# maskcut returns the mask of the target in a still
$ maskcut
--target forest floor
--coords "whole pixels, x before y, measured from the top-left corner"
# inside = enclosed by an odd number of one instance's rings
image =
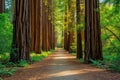
[[[120,80],[120,74],[118,73],[112,73],[108,71],[101,69],[97,68],[93,66],[81,63],[78,61],[76,59],[74,55],[69,54],[65,51],[61,49],[56,50],[53,54],[52,54],[48,57],[39,62],[33,64],[25,68],[19,69],[13,76],[6,78],[2,79],[5,80]]]

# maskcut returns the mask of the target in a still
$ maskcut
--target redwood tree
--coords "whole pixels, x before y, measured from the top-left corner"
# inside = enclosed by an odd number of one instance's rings
[[[75,3],[75,0],[69,0],[68,3],[68,16],[69,14],[68,19],[69,19],[68,22],[68,34],[67,32],[68,38],[68,50],[71,54],[73,51],[72,47],[74,46],[73,43],[75,43],[75,5],[74,7]]]
[[[5,9],[5,0],[0,0],[0,13],[3,13]]]
[[[88,63],[89,63],[91,59],[96,60],[100,60],[104,57],[102,57],[102,53],[101,38],[101,32],[100,23],[100,19],[99,4],[99,0],[85,0],[85,62]]]
[[[15,0],[15,4],[14,17],[14,23],[13,36],[12,51],[10,55],[10,61],[13,62],[17,62],[21,60],[21,59],[29,61],[30,59],[30,19],[29,19],[30,17],[29,12],[30,14],[29,10],[30,6],[29,5],[29,1],[31,0]]]
[[[48,29],[49,31],[49,25],[48,27],[49,23],[48,25],[49,21],[48,16],[49,16],[48,11],[48,0],[44,1],[42,3],[43,6],[42,9],[43,10],[42,13],[42,26],[43,34],[42,38],[43,42],[42,47],[43,51],[49,51],[49,37],[48,33],[49,35]]]
[[[76,11],[77,17],[76,15],[77,21],[76,23],[77,27],[77,58],[82,58],[83,54],[82,53],[82,39],[80,27],[81,26],[79,26],[81,22],[80,15],[81,17],[80,13],[81,13],[80,9],[81,11],[80,6],[80,1],[82,0],[76,0]]]
[[[49,28],[49,45],[50,49],[54,49],[55,48],[54,44],[55,38],[54,39],[55,35],[53,23],[53,0],[48,0],[48,14],[49,12],[48,17],[49,22],[48,20],[48,22],[49,26],[48,24]]]
[[[69,50],[68,47],[69,47],[68,40],[69,42],[68,37],[68,5],[69,4],[65,4],[65,9],[64,22],[64,28],[65,26],[64,33],[64,48],[67,52]],[[69,1],[65,2],[67,3]]]
[[[42,4],[41,6],[42,0],[30,0],[30,8],[31,6],[30,11],[30,37],[31,47],[31,51],[33,51],[37,53],[41,53],[42,49]]]

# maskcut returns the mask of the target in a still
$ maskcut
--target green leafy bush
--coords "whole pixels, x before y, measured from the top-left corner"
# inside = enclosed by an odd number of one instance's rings
[[[3,63],[7,63],[8,62],[10,57],[9,54],[10,53],[3,53],[5,54],[0,54],[0,62]]]
[[[12,24],[11,24],[7,14],[3,13],[4,14],[0,14],[0,54],[7,53],[5,52],[10,52],[12,39],[12,31],[13,29]]]
[[[99,66],[100,65],[101,67],[101,64],[104,64],[107,69],[116,71],[120,72],[120,64],[119,66],[120,62],[120,44],[119,46],[120,42],[120,35],[119,37],[120,33],[120,26],[119,28],[120,22],[120,13],[117,12],[116,14],[115,9],[116,7],[112,5],[103,5],[105,6],[101,6],[101,21],[102,35],[103,51],[104,60],[100,62],[98,61],[94,62],[93,60],[93,64],[95,64]]]
[[[20,67],[26,67],[30,64],[25,60],[21,59],[18,65]]]
[[[14,67],[7,67],[4,65],[0,63],[0,77],[6,76],[10,76],[16,71]]]
[[[107,65],[105,61],[97,60],[91,60],[92,64],[93,65],[99,68],[103,68],[108,69],[109,66]]]
[[[31,59],[33,62],[37,62],[48,56],[50,54],[52,54],[50,53],[54,51],[52,50],[49,52],[42,52],[41,54],[31,53]]]

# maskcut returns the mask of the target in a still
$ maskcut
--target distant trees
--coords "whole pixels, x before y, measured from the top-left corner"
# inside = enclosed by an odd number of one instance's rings
[[[84,4],[84,0],[76,0],[76,29],[77,33],[76,32],[77,38],[76,37],[77,41],[76,43],[77,49],[77,58],[82,58],[84,56],[85,63],[89,63],[91,59],[96,60],[101,60],[103,59],[102,54],[102,49],[101,36],[100,19],[99,2],[99,0],[94,0],[88,1],[90,0],[85,0],[85,2]],[[74,39],[75,38],[74,35],[74,30],[73,26],[75,26],[74,21],[75,16],[73,15],[75,15],[74,8],[75,10],[74,6],[75,4],[73,4],[75,0],[69,0],[68,3],[68,7],[66,12],[65,10],[65,15],[68,15],[66,16],[68,17],[65,16],[65,20],[64,20],[66,24],[64,25],[66,26],[64,32],[64,47],[67,51],[71,52],[71,46],[73,45]],[[81,53],[83,53],[82,50],[82,39],[83,41],[82,37],[84,36],[85,37],[84,42],[84,55]],[[85,26],[84,33],[83,35],[83,27]],[[85,22],[84,21],[83,17],[85,18]],[[84,9],[85,7],[85,11],[84,13]],[[85,23],[85,25],[83,24]]]
[[[42,10],[42,29],[43,33],[41,34],[43,34],[42,39],[43,37],[42,41],[43,40],[42,50],[45,51],[49,51],[50,49],[54,49],[55,47],[55,43],[54,45],[55,39],[55,35],[53,23],[53,16],[52,7],[53,3],[52,5],[53,1],[51,0],[45,0],[47,1],[43,1],[42,4],[43,5]]]
[[[82,16],[82,15],[80,15],[81,14],[82,10],[80,9],[81,7],[80,8],[81,0],[76,0],[76,26],[77,26],[77,57],[79,59],[79,58],[83,58],[83,54],[82,53],[84,53],[82,52],[82,34],[81,34],[82,33],[80,28],[80,24],[82,22],[81,19],[80,19],[81,17],[80,16]],[[83,0],[82,1],[83,1]]]
[[[43,51],[48,51],[55,48],[55,43],[54,45],[55,38],[54,27],[52,21],[53,20],[52,16],[52,1],[50,0],[42,1],[44,0],[15,0],[14,17],[14,25],[13,38],[13,42],[12,47],[13,49],[10,55],[10,61],[13,62],[17,62],[21,60],[21,59],[25,60],[30,61],[30,51],[36,52],[37,53],[41,53],[43,49]]]
[[[3,13],[5,9],[5,0],[0,0],[0,13]]]
[[[68,0],[65,5],[65,9],[64,18],[64,28],[65,26],[64,31],[64,49],[68,51],[69,51],[69,43],[68,36],[69,38],[68,34],[69,36],[68,31],[68,6],[67,2],[68,4]]]
[[[75,26],[75,0],[68,0],[66,7],[65,18],[65,25],[66,27],[64,33],[64,43],[65,49],[71,53],[72,52],[74,52],[72,47],[74,47],[75,39],[75,29],[76,31]]]
[[[67,50],[71,53],[74,52],[73,49],[75,41],[75,29],[76,31],[75,24],[75,6],[76,8],[75,4],[75,0],[69,0],[68,3],[68,16],[69,14],[68,19],[69,19],[68,22],[68,38],[69,42],[68,40],[69,44],[68,42],[69,46],[69,50]]]
[[[12,46],[14,50],[11,52],[11,56],[10,61],[11,61],[15,62],[20,60],[21,59],[28,60],[29,62],[30,58],[30,51],[36,52],[37,53],[41,53],[42,49],[44,51],[48,51],[55,48],[55,31],[53,23],[55,13],[54,15],[53,12],[53,1],[51,0],[44,0],[46,1],[40,0],[19,0],[15,0],[15,4],[14,23],[13,42],[13,44]],[[100,21],[99,8],[99,4],[98,0],[90,0],[92,1],[85,0],[85,51],[84,58],[86,63],[89,63],[90,59],[92,59],[97,60],[102,59],[102,51],[101,36]],[[77,46],[77,58],[81,58],[83,57],[82,50],[82,35],[81,24],[83,21],[81,17],[83,14],[80,3],[84,4],[84,1],[78,0],[69,0],[67,1],[63,1],[67,3],[66,5],[65,3],[65,15],[64,20],[65,22],[64,27],[65,25],[64,32],[64,48],[71,53],[72,52],[74,52],[75,45]],[[76,38],[77,40],[77,44],[74,43],[76,42]],[[77,34],[77,39],[75,35]],[[76,18],[75,16],[76,13]],[[74,31],[77,31],[77,33],[76,32]],[[77,25],[77,29],[76,27]]]

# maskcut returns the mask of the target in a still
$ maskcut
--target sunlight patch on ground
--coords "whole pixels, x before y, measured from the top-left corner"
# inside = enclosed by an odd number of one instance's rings
[[[53,59],[68,59],[68,57],[56,57]],[[73,57],[69,57],[69,59],[73,59]]]
[[[104,71],[100,69],[93,69],[95,70],[87,69],[83,69],[81,70],[75,70],[63,71],[56,73],[47,75],[49,76],[47,77],[56,77],[69,76],[76,75],[80,75],[93,72]]]

